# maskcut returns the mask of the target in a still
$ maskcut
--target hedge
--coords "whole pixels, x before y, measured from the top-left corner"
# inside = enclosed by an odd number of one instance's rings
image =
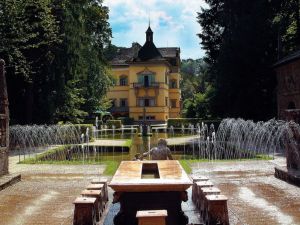
[[[167,124],[168,127],[172,126],[176,128],[181,128],[183,124],[186,128],[189,124],[195,125],[194,126],[198,123],[201,124],[202,122],[210,126],[210,124],[214,124],[215,128],[215,130],[218,129],[219,126],[221,122],[221,120],[204,120],[200,118],[170,118],[172,119],[168,119]]]
[[[134,118],[128,117],[119,117],[118,120],[121,120],[122,124],[125,125],[133,125],[134,123]]]
[[[109,120],[105,122],[107,123],[105,124],[109,127],[108,128],[112,129],[113,124],[114,125],[116,129],[117,127],[117,129],[121,128],[122,124],[122,121],[120,120]]]
[[[90,140],[94,138],[93,128],[93,124],[74,124],[75,127],[79,127],[78,128],[80,132],[80,136],[82,134],[84,134],[85,136],[87,128],[89,128],[89,136]]]

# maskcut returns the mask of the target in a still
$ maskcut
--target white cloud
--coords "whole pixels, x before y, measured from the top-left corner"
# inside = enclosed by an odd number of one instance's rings
[[[201,7],[208,7],[203,0],[149,0],[145,1],[139,0],[104,0],[104,5],[108,6],[110,10],[110,21],[113,31],[113,44],[120,46],[130,46],[132,42],[138,41],[142,45],[145,41],[145,32],[147,28],[149,15],[151,20],[151,27],[154,32],[154,39],[156,46],[161,47],[172,46],[181,48],[181,58],[198,58],[203,56],[204,52],[199,44],[200,40],[197,36],[201,29],[196,19],[197,15]]]

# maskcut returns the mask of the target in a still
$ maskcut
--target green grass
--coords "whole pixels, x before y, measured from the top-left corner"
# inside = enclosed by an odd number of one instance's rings
[[[192,168],[190,166],[190,160],[179,160],[180,163],[183,168],[187,174],[191,174],[192,172]]]
[[[132,140],[131,139],[127,139],[123,147],[126,147],[131,148],[132,144]]]
[[[105,161],[102,163],[106,165],[106,167],[104,171],[103,175],[109,176],[113,176],[118,168],[120,163],[121,162],[113,161]]]

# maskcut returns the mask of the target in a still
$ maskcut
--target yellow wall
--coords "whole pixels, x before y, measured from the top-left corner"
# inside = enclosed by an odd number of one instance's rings
[[[168,73],[170,69],[168,65],[164,63],[159,64],[132,64],[125,68],[113,67],[113,76],[116,81],[116,86],[112,87],[106,96],[110,99],[117,99],[117,107],[120,106],[120,98],[128,98],[129,113],[129,117],[133,117],[135,121],[138,121],[143,115],[144,107],[139,107],[137,104],[137,99],[140,97],[146,97],[155,98],[157,104],[153,107],[146,107],[146,116],[155,116],[155,120],[163,122],[170,118],[180,117],[180,105],[181,93],[179,88],[180,74],[178,73]],[[134,83],[138,83],[138,74],[144,71],[150,71],[154,73],[155,78],[155,82],[159,83],[159,87],[150,87],[146,88],[144,87],[134,88]],[[120,76],[124,75],[128,76],[128,86],[120,86],[119,81]],[[177,89],[169,88],[169,80],[176,79],[177,81]],[[171,99],[176,99],[176,108],[171,108]],[[167,74],[167,85],[165,82],[165,76]],[[167,106],[166,103],[166,97],[167,99]]]

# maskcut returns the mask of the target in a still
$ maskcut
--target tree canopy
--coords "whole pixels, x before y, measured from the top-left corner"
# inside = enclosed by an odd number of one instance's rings
[[[209,7],[201,10],[198,14],[198,21],[202,28],[202,32],[199,35],[203,48],[206,52],[205,60],[208,65],[208,79],[211,83],[213,92],[209,103],[212,114],[216,117],[242,117],[246,119],[262,120],[271,118],[276,115],[276,100],[275,89],[276,85],[275,76],[272,66],[280,56],[288,54],[292,51],[296,50],[299,44],[299,0],[288,1],[278,0],[255,0],[249,1],[237,0],[233,1],[215,0],[205,0]]]
[[[98,109],[102,98],[105,94],[111,82],[107,62],[104,56],[104,48],[110,44],[111,36],[111,30],[108,20],[108,8],[102,5],[102,0],[42,0],[38,1],[30,0],[2,0],[0,4],[0,57],[6,61],[7,67],[7,75],[11,117],[12,123],[48,123],[62,121],[80,122],[84,116]]]

